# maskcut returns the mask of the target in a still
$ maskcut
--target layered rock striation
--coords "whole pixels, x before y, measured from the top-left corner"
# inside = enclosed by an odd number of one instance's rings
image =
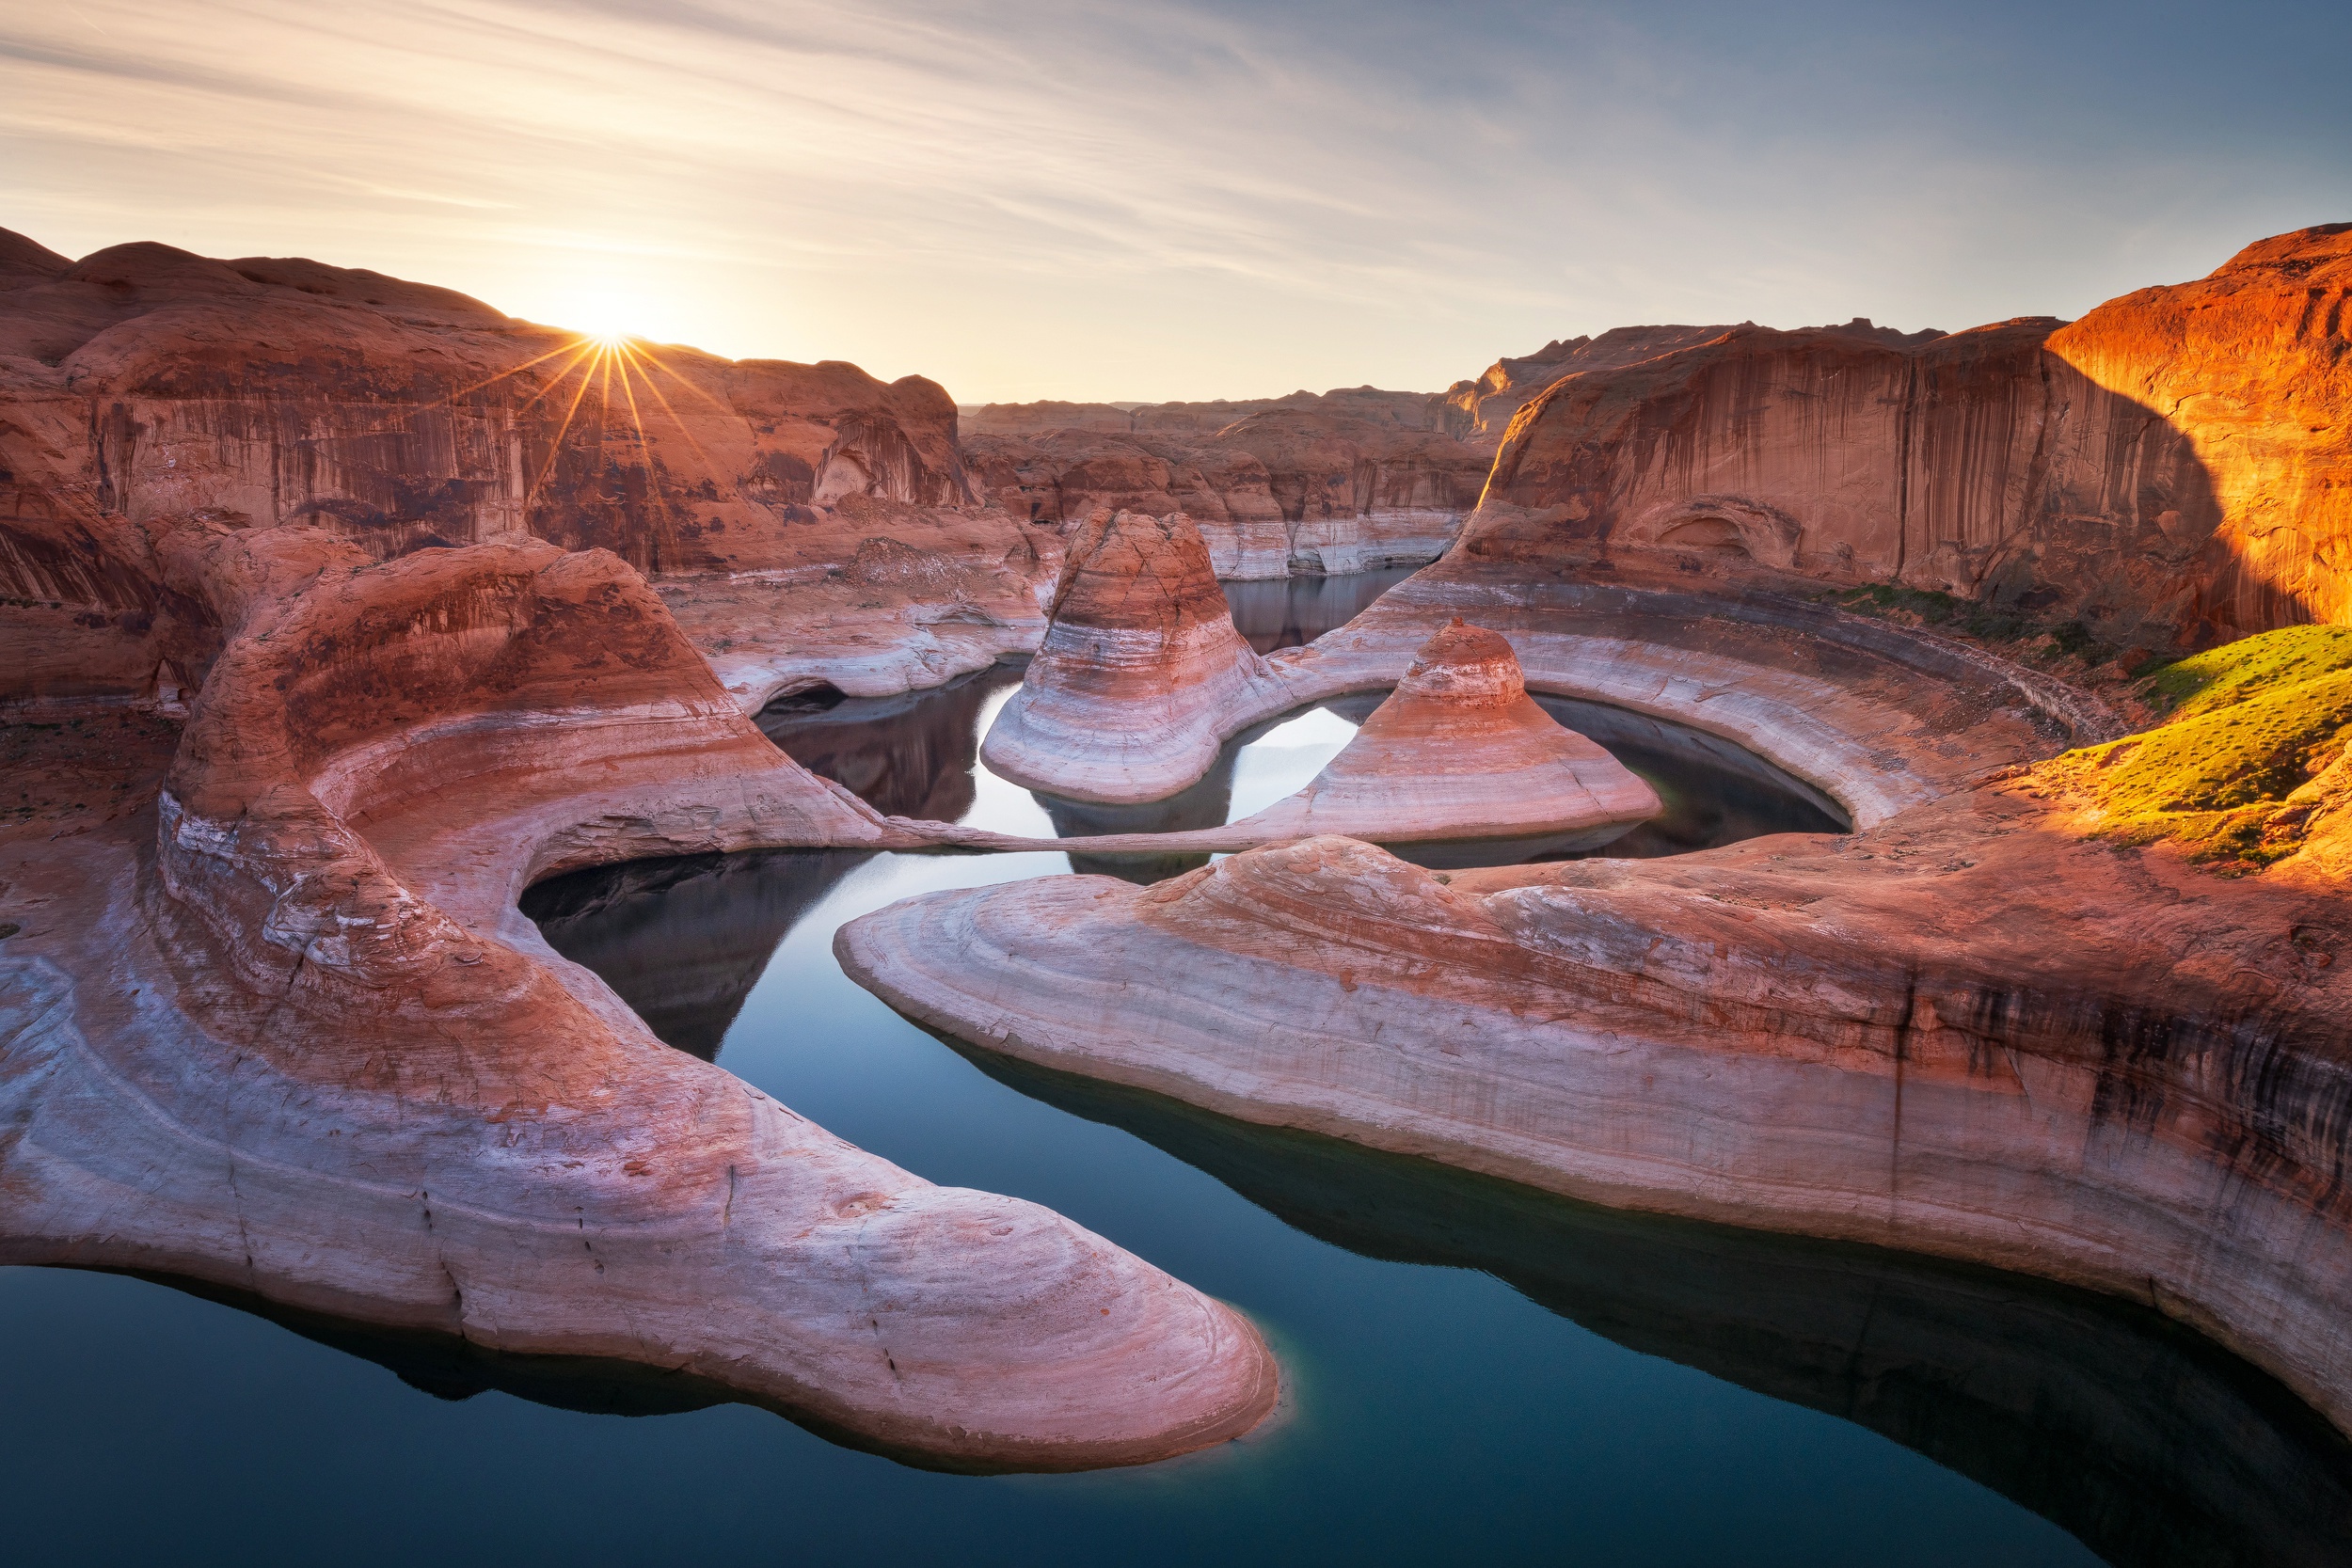
[[[1385,845],[1447,843],[1463,856],[1484,859],[1589,848],[1608,842],[1661,809],[1657,794],[1598,745],[1554,721],[1528,694],[1521,670],[1507,639],[1456,619],[1423,644],[1394,690],[1364,722],[1358,734],[1303,791],[1232,825],[1260,843],[1336,833]],[[1449,863],[1426,847],[1413,856],[1426,864]]]
[[[1961,796],[1856,839],[1781,838],[1666,862],[1588,862],[1436,877],[1354,841],[1329,838],[1248,853],[1146,890],[1083,878],[915,899],[844,927],[836,947],[851,973],[903,1011],[993,1052],[1170,1096],[1247,1121],[1307,1129],[1620,1206],[1943,1253],[2129,1295],[2187,1321],[2269,1370],[2343,1426],[2352,1423],[2352,1345],[2337,1307],[2352,1279],[2352,1242],[2343,1200],[2345,990],[2319,950],[2343,920],[2340,893],[2226,883],[2174,860],[2084,845],[2030,800],[1998,792]]]
[[[1234,714],[1289,705],[1264,662],[1235,631],[1199,531],[1184,517],[1103,511],[1089,519],[1073,537],[1051,607],[1049,630],[1018,691],[1000,711],[982,745],[981,756],[993,771],[1017,784],[1076,800],[1117,804],[1162,800],[1201,777],[1215,760]]]
[[[1770,694],[1817,689],[1808,717],[1846,735],[1855,835],[1786,835],[1666,860],[1515,866],[1434,877],[1350,838],[1257,850],[1142,891],[1078,880],[917,899],[845,927],[837,947],[851,971],[899,1007],[987,1051],[1150,1090],[1243,1119],[1323,1132],[1613,1205],[1939,1253],[2129,1296],[2189,1323],[2273,1373],[2343,1429],[2352,1429],[2352,1343],[2335,1308],[2352,1279],[2352,1214],[2343,1198],[2352,992],[2336,966],[2346,912],[2345,640],[2332,631],[2288,629],[2184,663],[2149,683],[2176,705],[2169,723],[2056,756],[2067,710],[2021,675],[2008,701],[2031,711],[2041,736],[2010,728],[1989,683],[1919,728],[1866,730],[1889,693],[1836,612],[1687,596],[1688,621],[1652,604],[1651,660],[1714,618],[1710,657],[1746,664],[1742,677],[1652,693],[1696,723],[1738,691],[1761,751],[1800,766],[1803,731]],[[1502,590],[1458,568],[1420,580],[1311,657],[1334,657],[1432,599]],[[1549,625],[1637,630],[1640,597],[1559,586]],[[1908,798],[1887,794],[1896,754],[1910,758]],[[1943,653],[1932,638],[1913,649],[1916,676]],[[2028,766],[1980,766],[2006,744]],[[995,955],[1019,931],[1019,965]],[[1955,696],[1972,672],[1946,666]],[[1874,753],[1881,794],[1862,789]]]
[[[491,1350],[644,1363],[920,1463],[978,1468],[1063,1468],[1152,1460],[1247,1431],[1273,1403],[1274,1364],[1245,1320],[1034,1204],[931,1184],[847,1145],[709,1064],[664,1046],[599,980],[556,956],[514,903],[531,879],[597,862],[787,844],[878,847],[922,843],[786,759],[749,723],[638,576],[613,555],[533,542],[421,552],[377,565],[350,545],[322,561],[309,530],[227,531],[205,561],[228,638],[153,804],[77,837],[9,836],[0,1093],[0,1259],[161,1273],[359,1323],[454,1334]]]

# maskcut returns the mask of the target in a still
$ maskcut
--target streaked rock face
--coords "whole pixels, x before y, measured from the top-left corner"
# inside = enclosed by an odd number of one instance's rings
[[[2301,620],[2352,614],[2352,588],[2335,541],[2352,527],[2352,364],[2343,305],[2352,282],[2352,227],[2332,225],[2261,241],[2203,279],[2112,300],[2075,324],[2026,319],[1912,343],[1840,327],[1781,332],[1749,326],[1639,364],[1570,375],[1554,383],[1515,418],[1463,547],[1489,559],[1560,566],[1637,550],[1682,556],[1696,572],[1720,556],[1847,582],[1887,579],[2079,620],[2108,648],[2195,646]]]
[[[1280,699],[1264,663],[1234,628],[1199,531],[1185,516],[1098,512],[1072,536],[1046,637],[1018,693],[1005,705],[982,745],[982,757],[995,773],[1025,786],[1089,802],[1127,803],[1162,800],[1200,777],[1214,762],[1232,713]]]

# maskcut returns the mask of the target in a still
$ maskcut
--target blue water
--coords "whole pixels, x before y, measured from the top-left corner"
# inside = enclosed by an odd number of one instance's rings
[[[2073,1529],[2120,1563],[2340,1561],[2352,1528],[2344,1446],[2267,1382],[2145,1312],[2026,1281],[1881,1253],[1613,1214],[1321,1139],[1251,1130],[1168,1103],[962,1053],[899,1019],[840,974],[829,948],[838,923],[916,892],[1065,872],[1062,854],[978,857],[784,853],[616,869],[535,890],[532,906],[558,945],[602,971],[668,1039],[704,1053],[842,1135],[934,1180],[1011,1193],[1047,1204],[1252,1315],[1279,1354],[1292,1396],[1289,1418],[1248,1440],[1165,1465],[1071,1477],[946,1477],[834,1446],[771,1413],[733,1404],[653,1416],[579,1413],[613,1400],[596,1378],[349,1338],[331,1324],[287,1326],[150,1281],[66,1271],[0,1269],[0,1544],[8,1561],[229,1563],[1367,1562],[1543,1561],[1600,1564],[2074,1564],[2100,1560]],[[872,792],[919,789],[993,825],[1046,819],[1040,802],[970,769],[971,735],[998,685],[874,716],[865,742],[831,753]]]

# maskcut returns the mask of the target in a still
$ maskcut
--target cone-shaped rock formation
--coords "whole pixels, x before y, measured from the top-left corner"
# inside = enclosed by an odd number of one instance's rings
[[[1200,778],[1215,762],[1231,713],[1263,705],[1277,691],[1277,682],[1233,626],[1201,534],[1185,516],[1098,512],[1073,537],[1051,607],[1049,630],[1020,690],[1004,707],[982,746],[982,758],[994,772],[1023,785],[1087,802],[1133,803],[1163,799]]]
[[[1477,840],[1479,859],[1493,859],[1499,839],[1550,849],[1588,847],[1610,841],[1661,809],[1656,793],[1600,746],[1552,720],[1528,694],[1520,666],[1506,638],[1456,618],[1424,643],[1404,679],[1350,742],[1305,789],[1233,825],[1263,840],[1333,833],[1388,844]]]

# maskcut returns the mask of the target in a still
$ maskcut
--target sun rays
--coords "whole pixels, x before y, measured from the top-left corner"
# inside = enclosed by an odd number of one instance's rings
[[[560,459],[574,426],[593,395],[599,431],[612,434],[617,415],[623,439],[636,447],[650,472],[653,467],[654,433],[647,425],[648,411],[656,408],[706,466],[710,457],[657,377],[664,377],[721,413],[733,413],[730,405],[665,361],[655,346],[619,330],[579,333],[559,345],[451,392],[433,406],[455,409],[463,402],[504,382],[526,377],[539,384],[512,411],[517,420],[543,403],[563,405],[564,414],[521,499],[526,509],[533,502]],[[405,428],[424,409],[419,408],[401,419],[395,428]],[[559,360],[552,372],[530,373]]]

